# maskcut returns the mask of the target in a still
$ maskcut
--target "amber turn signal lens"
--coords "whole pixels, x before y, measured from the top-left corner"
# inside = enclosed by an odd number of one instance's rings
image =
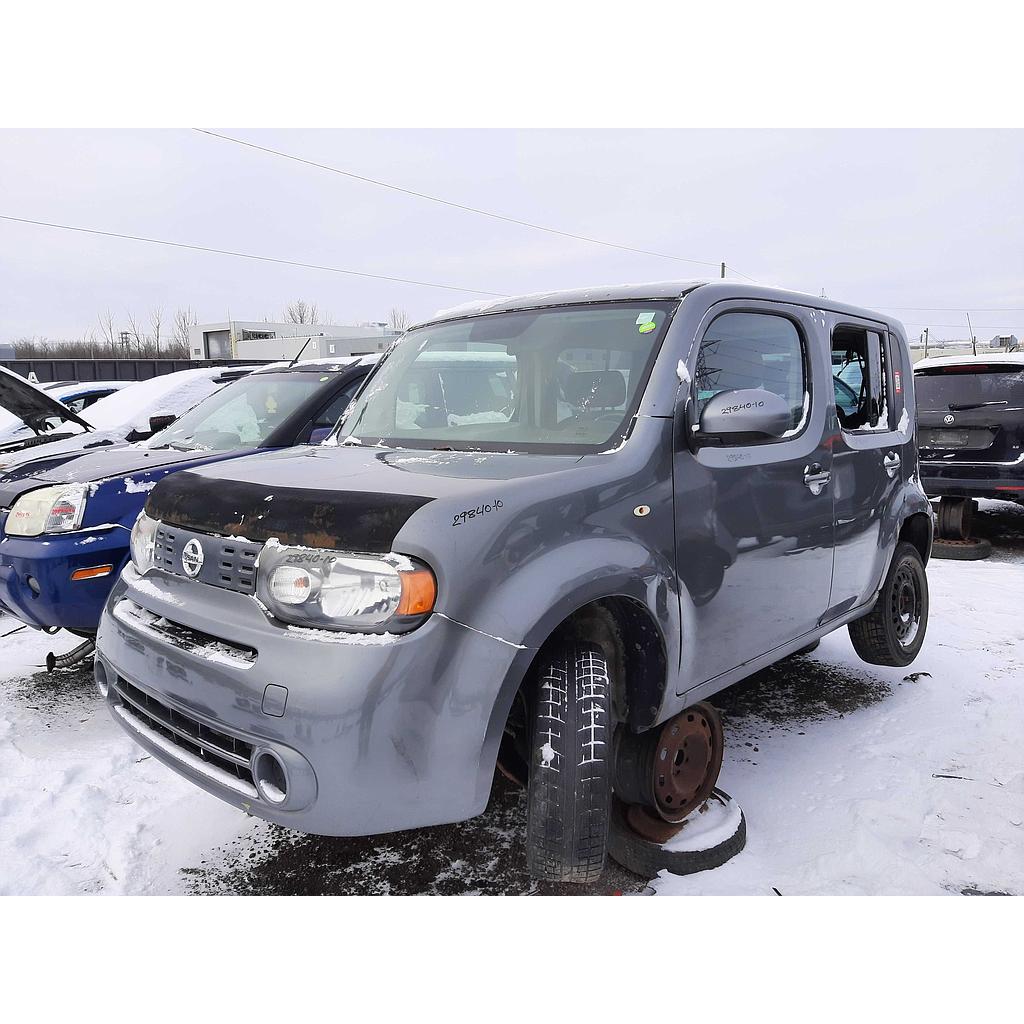
[[[420,615],[432,611],[436,598],[436,582],[432,572],[426,568],[400,572],[402,587],[401,597],[395,615]]]
[[[74,571],[71,576],[72,581],[78,581],[101,577],[105,576],[111,573],[113,569],[113,565],[103,565],[89,568],[81,569]]]

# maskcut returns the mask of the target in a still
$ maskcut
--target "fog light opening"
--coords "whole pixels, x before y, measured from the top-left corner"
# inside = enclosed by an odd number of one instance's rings
[[[253,775],[260,793],[267,801],[276,804],[282,804],[287,797],[287,777],[283,766],[277,756],[267,751],[258,753],[253,766]]]

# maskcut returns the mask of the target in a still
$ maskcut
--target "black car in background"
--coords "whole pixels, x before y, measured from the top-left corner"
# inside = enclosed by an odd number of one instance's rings
[[[955,540],[968,538],[976,498],[994,498],[1024,503],[1024,352],[969,356],[952,356],[923,359],[914,368],[918,415],[921,482],[929,498],[939,498],[938,536]]]

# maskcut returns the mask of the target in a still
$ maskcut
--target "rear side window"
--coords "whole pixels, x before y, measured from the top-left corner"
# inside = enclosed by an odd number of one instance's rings
[[[882,333],[851,326],[840,326],[833,330],[831,352],[834,396],[838,418],[843,429],[848,431],[889,430],[893,405],[889,391],[886,345]]]
[[[786,401],[791,411],[790,430],[797,430],[809,405],[805,350],[800,334],[793,322],[780,315],[738,312],[722,314],[709,327],[701,343],[696,367],[695,384],[698,417],[709,400],[721,392],[748,389],[763,389],[778,395]]]

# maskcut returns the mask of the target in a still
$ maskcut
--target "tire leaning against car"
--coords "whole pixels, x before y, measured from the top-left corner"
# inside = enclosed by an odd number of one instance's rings
[[[603,870],[607,851],[612,789],[612,683],[609,663],[600,646],[582,639],[557,640],[547,652],[543,652],[538,667],[536,696],[533,703],[527,809],[527,858],[530,875],[539,881],[584,883],[598,880]]]
[[[854,647],[859,657],[867,663],[886,666],[905,667],[915,659],[924,641],[928,618],[928,587],[924,564],[918,549],[908,542],[901,542],[897,546],[892,562],[874,607],[869,614],[850,623],[848,629]]]

